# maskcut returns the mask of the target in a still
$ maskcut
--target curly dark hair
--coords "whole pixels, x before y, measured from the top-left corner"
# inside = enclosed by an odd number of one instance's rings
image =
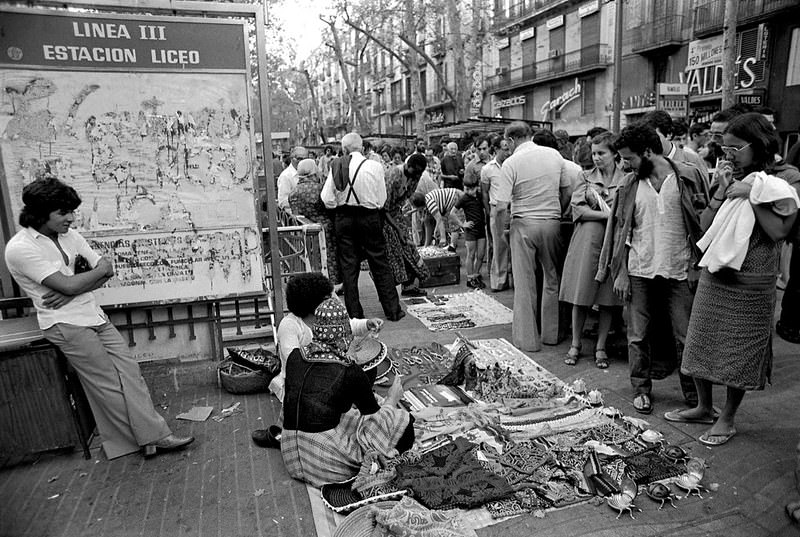
[[[665,110],[655,110],[646,113],[642,118],[641,121],[658,130],[666,137],[668,137],[673,133],[674,125],[671,117]]]
[[[541,146],[548,147],[558,150],[558,140],[554,134],[550,130],[546,129],[537,129],[533,134],[532,139],[534,143]]]
[[[660,139],[655,129],[646,123],[638,122],[624,128],[614,142],[614,146],[617,151],[626,147],[638,155],[643,155],[648,148],[655,154],[660,155],[663,153],[663,147]]]
[[[333,285],[329,279],[321,273],[317,272],[309,272],[295,275],[290,277],[286,285],[285,293],[287,306],[290,312],[298,317],[303,318],[314,313],[315,309],[326,299],[330,297],[333,290]]]
[[[24,227],[38,228],[48,221],[50,214],[55,211],[74,211],[81,203],[81,199],[74,188],[62,182],[55,177],[49,176],[34,181],[23,187],[22,200],[24,204],[19,217],[19,224]]]
[[[770,123],[762,114],[755,112],[750,112],[736,116],[730,121],[725,129],[724,133],[732,135],[749,143],[753,153],[753,165],[760,170],[770,168],[774,163],[775,154],[779,152],[780,144],[774,129]]]

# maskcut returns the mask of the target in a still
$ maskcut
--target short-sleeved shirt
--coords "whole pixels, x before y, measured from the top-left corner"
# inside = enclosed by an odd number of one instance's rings
[[[479,184],[481,177],[481,171],[488,161],[483,161],[476,157],[466,166],[464,178],[464,184]]]
[[[445,217],[454,207],[463,194],[463,191],[455,188],[440,188],[432,191],[425,195],[425,200],[426,206],[431,215],[440,214]]]
[[[418,184],[415,191],[417,193],[421,193],[422,195],[426,195],[430,192],[437,189],[438,185],[429,172],[425,170],[422,175]]]
[[[82,255],[92,267],[96,266],[101,256],[95,252],[78,232],[72,229],[66,233],[58,235],[59,244],[68,258],[67,263],[55,243],[48,237],[31,228],[25,227],[12,237],[6,246],[5,259],[9,272],[23,290],[32,300],[37,312],[37,318],[40,329],[44,330],[58,323],[65,323],[83,327],[103,325],[109,319],[97,304],[93,292],[88,292],[77,295],[68,303],[57,309],[48,309],[43,306],[43,296],[52,290],[41,282],[58,271],[69,277],[74,275],[75,259],[78,254]]]
[[[497,196],[497,202],[511,202],[511,218],[529,218],[539,220],[559,220],[562,215],[560,199],[560,189],[570,186],[569,174],[563,158],[557,150],[530,142],[524,142],[517,147],[512,155],[504,161],[501,170],[502,174]]]
[[[485,237],[485,211],[481,201],[475,196],[469,194],[465,194],[455,203],[455,208],[462,209],[464,212],[465,221],[472,222],[473,226],[466,230],[467,234],[467,240],[471,240]]]
[[[655,190],[649,179],[641,180],[636,194],[628,266],[629,275],[651,279],[657,276],[677,280],[683,280],[687,278],[690,255],[690,250],[682,211],[680,191],[674,174],[670,174],[664,181],[659,192]]]
[[[492,206],[497,205],[497,194],[501,177],[501,166],[497,163],[496,159],[492,159],[482,167],[480,174],[481,178],[480,180],[482,185],[487,185],[489,189],[489,202]]]

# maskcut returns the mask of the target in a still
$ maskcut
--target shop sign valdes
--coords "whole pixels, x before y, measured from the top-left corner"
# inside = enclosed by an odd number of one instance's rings
[[[551,110],[562,110],[567,104],[576,99],[581,95],[581,85],[578,79],[576,77],[574,81],[574,86],[556,98],[546,102],[541,109],[541,113],[543,120],[546,120]]]
[[[0,66],[13,67],[41,66],[45,67],[98,69],[103,68],[177,70],[194,69],[210,69],[247,70],[244,35],[240,24],[212,23],[197,23],[146,17],[120,17],[110,16],[96,17],[84,14],[69,15],[20,12],[0,12],[2,28],[0,35]],[[205,39],[203,35],[213,35],[214,39]]]

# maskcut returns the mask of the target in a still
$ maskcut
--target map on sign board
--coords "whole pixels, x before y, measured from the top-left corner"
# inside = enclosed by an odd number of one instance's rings
[[[246,75],[239,73],[112,72],[0,69],[0,146],[12,217],[16,223],[21,207],[22,187],[39,177],[54,176],[74,187],[82,198],[74,226],[99,251],[113,257],[116,275],[98,294],[102,305],[220,296],[262,290],[263,271],[260,256],[260,235],[254,206],[252,137]]]

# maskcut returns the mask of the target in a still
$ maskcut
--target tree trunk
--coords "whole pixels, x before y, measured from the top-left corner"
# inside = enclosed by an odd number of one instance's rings
[[[455,92],[455,113],[457,121],[466,119],[469,115],[469,99],[470,93],[465,85],[466,80],[466,70],[464,54],[465,52],[461,26],[462,22],[461,17],[456,0],[446,0],[446,6],[447,20],[451,42],[454,69],[453,84]]]
[[[334,52],[335,52],[340,69],[346,88],[351,107],[355,107],[357,97],[351,82],[343,54],[338,34],[335,25],[335,20],[331,19],[320,18],[323,22],[329,26],[332,35]],[[366,123],[360,108],[356,108],[357,119],[355,123],[356,128],[362,128]]]
[[[314,125],[320,139],[320,143],[324,144],[326,141],[321,122],[321,116],[319,104],[314,86],[312,82],[311,77],[307,69],[303,69],[302,72],[305,78],[311,98],[315,117]]]
[[[736,41],[738,9],[738,0],[725,0],[725,6],[723,28],[722,71],[722,101],[721,105],[722,109],[728,108],[734,104],[735,100],[735,78],[737,70],[736,61]]]
[[[409,47],[407,55],[410,70],[409,74],[410,78],[411,92],[411,109],[414,113],[415,121],[415,133],[417,137],[422,137],[424,133],[425,111],[424,98],[422,94],[421,87],[420,72],[418,64],[418,52],[413,48]],[[414,19],[415,19],[414,0],[404,0],[405,11],[404,15],[405,36],[410,42],[417,43],[417,30]]]

